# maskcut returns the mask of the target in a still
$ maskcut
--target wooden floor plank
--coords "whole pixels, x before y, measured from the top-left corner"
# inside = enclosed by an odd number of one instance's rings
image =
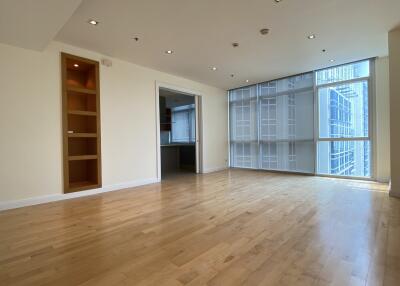
[[[231,169],[211,174],[172,176],[160,183],[98,195],[0,212],[0,285],[111,285],[169,285],[173,286],[289,285],[355,285],[386,286],[399,285],[400,277],[400,200],[388,197],[387,185],[369,182]]]

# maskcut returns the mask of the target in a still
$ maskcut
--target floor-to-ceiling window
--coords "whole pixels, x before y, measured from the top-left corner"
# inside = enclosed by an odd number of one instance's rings
[[[370,61],[364,61],[345,65],[322,70],[316,72],[316,79],[318,102],[318,119],[317,169],[317,173],[338,176],[371,177],[371,152],[369,118],[369,97],[370,75]]]
[[[313,173],[328,175],[358,177],[371,177],[371,149],[369,107],[370,68],[371,60],[359,62],[294,76],[229,91],[230,113],[230,165],[233,167]],[[315,109],[319,113],[314,116]]]
[[[230,92],[230,123],[231,165],[236,167],[245,168],[258,168],[258,153],[257,149],[258,141],[257,118],[257,101],[256,86],[252,86],[250,87],[242,88]]]
[[[302,172],[307,173],[314,173],[315,154],[314,149],[314,97],[313,73],[295,76],[230,91],[230,122],[231,166],[236,167]]]

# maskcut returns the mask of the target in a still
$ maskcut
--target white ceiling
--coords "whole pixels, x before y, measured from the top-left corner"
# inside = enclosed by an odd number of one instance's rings
[[[387,32],[400,24],[400,0],[282,0],[280,4],[271,0],[84,0],[54,39],[70,44],[102,53],[114,57],[226,89],[246,85],[246,79],[253,83],[312,70],[332,65],[329,59],[335,59],[335,64],[388,54],[387,41]],[[29,40],[31,48],[40,48],[57,28],[59,23],[66,20],[68,14],[79,1],[47,0],[0,0],[0,42],[5,42],[3,38],[18,45],[19,40],[12,39],[13,34],[22,34]],[[27,23],[41,19],[33,31],[21,29],[20,20]],[[3,2],[12,3],[16,2],[25,4],[15,4],[11,11],[4,11]],[[268,36],[261,36],[259,30],[264,27],[272,30]],[[100,25],[94,26],[87,24],[88,18],[100,21]],[[307,35],[311,33],[317,34],[316,40],[308,40]],[[241,45],[237,49],[231,46],[232,42],[237,42]],[[175,50],[173,55],[164,54],[167,49]],[[45,8],[35,6],[38,2],[47,4]],[[137,36],[141,39],[137,43],[130,38]],[[218,71],[211,71],[211,66],[218,66]],[[3,24],[7,24],[8,29],[2,28]],[[327,49],[327,53],[322,53],[321,49]],[[8,21],[16,25],[10,27]]]
[[[82,1],[80,0],[0,0],[0,42],[11,45],[36,50],[43,50],[56,35]]]

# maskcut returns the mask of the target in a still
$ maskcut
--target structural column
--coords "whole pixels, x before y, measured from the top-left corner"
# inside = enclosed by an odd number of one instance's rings
[[[389,32],[389,58],[390,80],[390,129],[391,161],[391,186],[390,195],[400,197],[400,27],[399,27]]]

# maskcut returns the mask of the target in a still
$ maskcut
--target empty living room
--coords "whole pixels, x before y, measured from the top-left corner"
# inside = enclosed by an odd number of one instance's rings
[[[400,0],[394,0],[86,0],[0,0],[0,286],[240,286],[400,286],[400,147],[400,48]]]

